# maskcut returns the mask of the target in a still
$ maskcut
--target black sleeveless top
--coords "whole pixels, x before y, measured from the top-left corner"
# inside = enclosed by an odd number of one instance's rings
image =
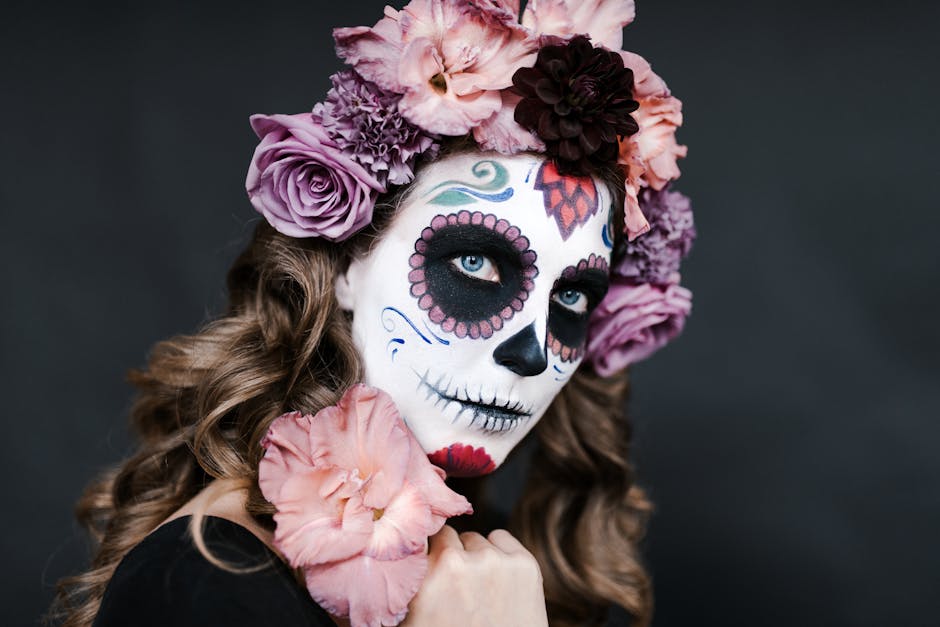
[[[94,627],[167,627],[242,627],[336,627],[328,614],[313,601],[285,564],[253,534],[238,524],[216,517],[205,517],[204,538],[210,553],[231,565],[242,567],[262,566],[248,573],[235,573],[224,570],[208,562],[195,546],[188,532],[190,517],[183,517],[167,523],[153,532],[127,554],[119,564],[104,594]]]

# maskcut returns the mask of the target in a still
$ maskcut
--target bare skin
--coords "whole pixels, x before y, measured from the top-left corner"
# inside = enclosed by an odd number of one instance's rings
[[[485,537],[477,533],[458,533],[446,524],[438,533],[429,539],[429,570],[420,590],[412,601],[403,627],[516,627],[520,625],[543,627],[548,625],[540,570],[537,562],[524,546],[506,530],[495,530]],[[256,523],[245,510],[245,490],[224,481],[216,481],[171,515],[164,523],[185,516],[212,516],[226,519],[247,529],[283,559],[273,544],[273,534]],[[349,627],[348,620],[332,617],[339,627]]]

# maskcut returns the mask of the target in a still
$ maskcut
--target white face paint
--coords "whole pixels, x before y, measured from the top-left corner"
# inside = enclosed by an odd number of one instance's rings
[[[389,392],[423,449],[452,476],[478,475],[493,471],[536,423],[581,362],[589,313],[606,291],[610,251],[610,194],[604,185],[592,178],[559,177],[551,164],[539,156],[466,153],[441,159],[423,170],[380,240],[365,257],[354,260],[336,287],[341,306],[353,312],[353,336],[366,364],[365,382]]]

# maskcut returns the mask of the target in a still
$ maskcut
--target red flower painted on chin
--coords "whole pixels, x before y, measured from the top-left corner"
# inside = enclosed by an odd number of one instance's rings
[[[428,455],[431,462],[445,471],[449,477],[473,477],[487,474],[496,469],[496,465],[483,447],[478,448],[460,443],[456,443]]]

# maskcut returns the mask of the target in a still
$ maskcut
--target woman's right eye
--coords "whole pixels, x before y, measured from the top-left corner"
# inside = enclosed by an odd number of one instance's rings
[[[488,257],[478,254],[465,254],[451,259],[450,263],[460,272],[476,279],[498,283],[501,279],[495,263]]]

